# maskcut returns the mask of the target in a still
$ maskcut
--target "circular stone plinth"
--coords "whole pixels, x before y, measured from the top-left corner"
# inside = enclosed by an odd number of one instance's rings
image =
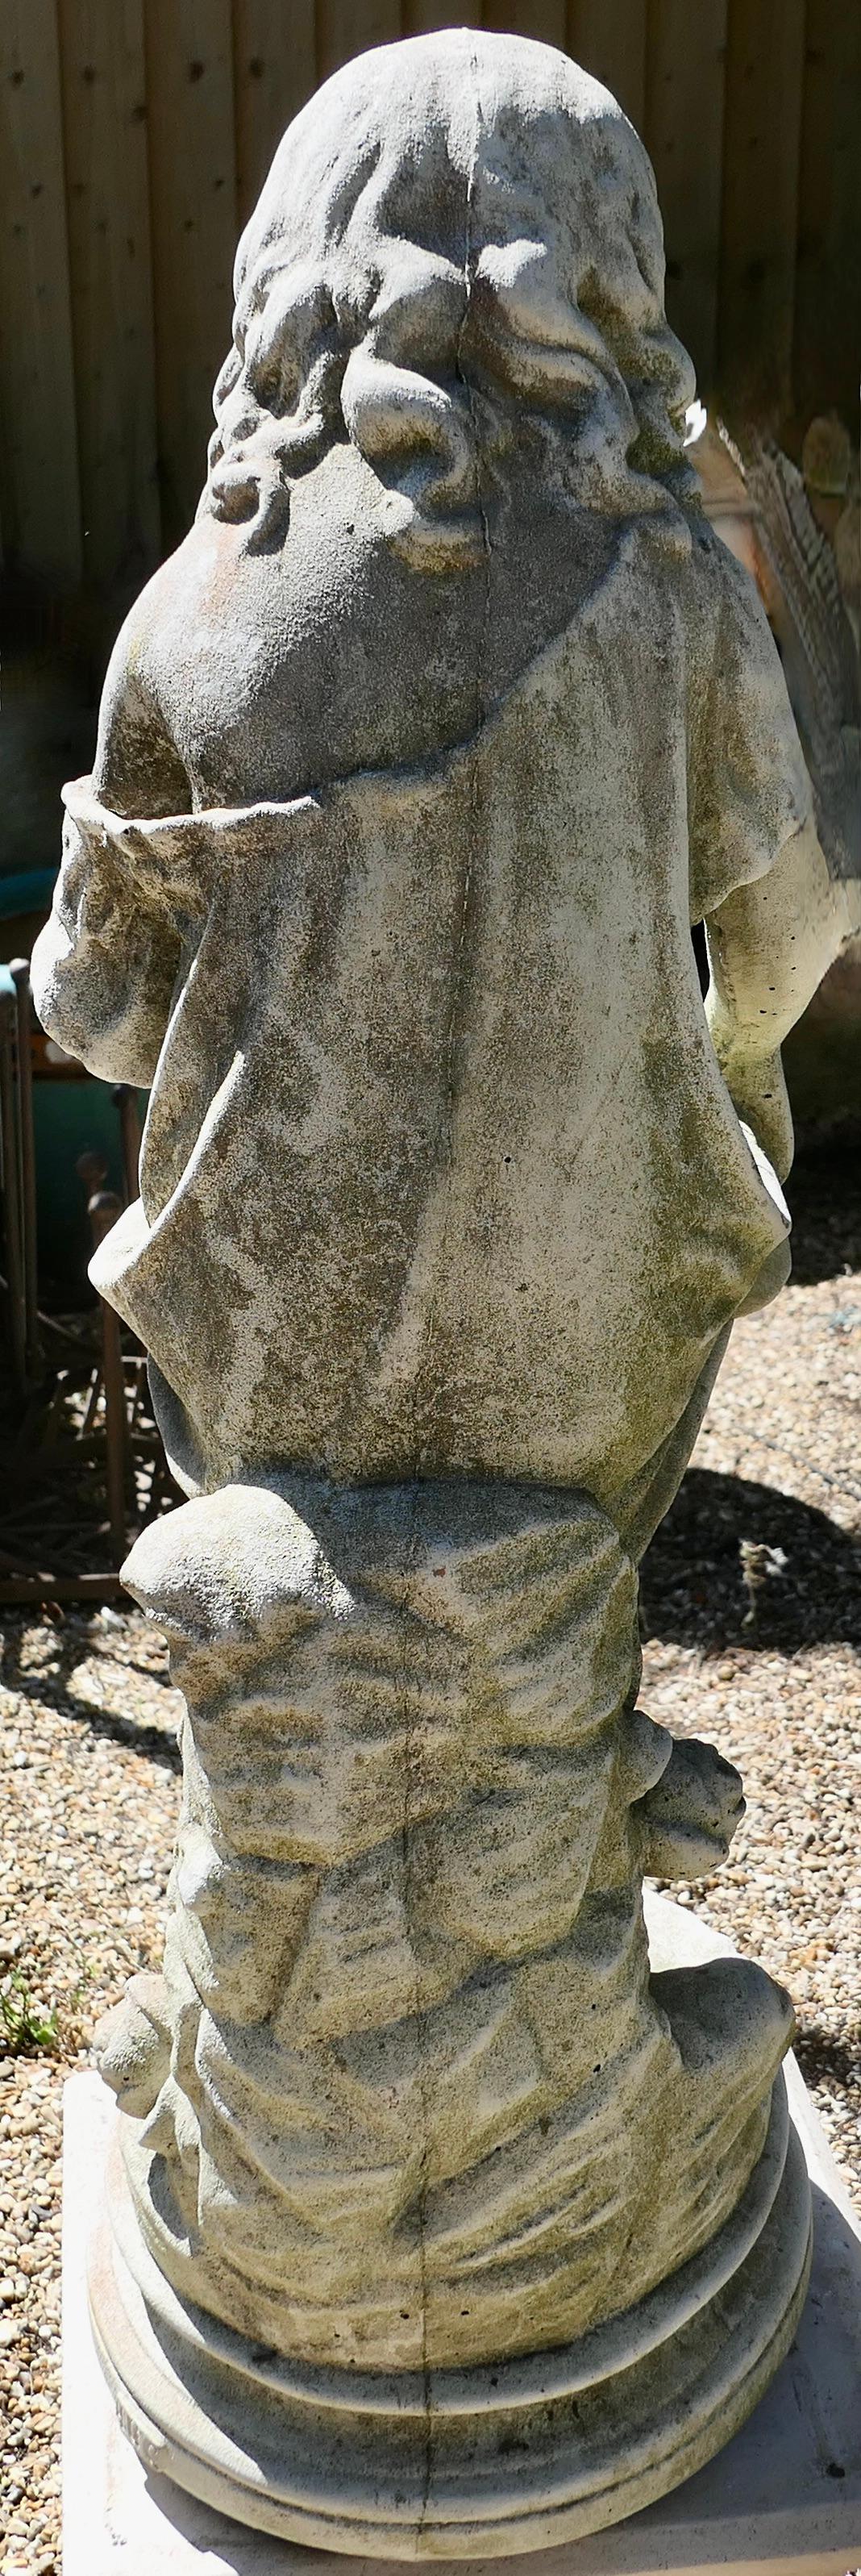
[[[730,2438],[751,2410],[789,2347],[806,2288],[810,2258],[810,2194],[806,2166],[779,2077],[764,2152],[731,2219],[704,2250],[634,2308],[570,2345],[484,2368],[397,2374],[314,2369],[257,2346],[174,2296],[142,2244],[118,2152],[113,2154],[108,2212],[90,2258],[90,2300],[97,2345],[125,2430],[147,2464],[238,2521],[311,2547],[400,2559],[509,2555],[587,2535],[641,2509],[696,2470]]]

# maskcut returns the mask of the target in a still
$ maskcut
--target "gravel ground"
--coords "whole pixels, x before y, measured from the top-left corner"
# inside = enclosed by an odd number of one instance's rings
[[[799,2012],[801,2061],[846,2180],[861,2198],[861,1594],[856,1543],[861,1525],[861,1134],[844,1126],[801,1151],[791,1191],[797,1222],[795,1280],[776,1307],[738,1325],[691,1471],[643,1573],[644,1706],[679,1732],[703,1732],[743,1769],[748,1807],[728,1864],[714,1880],[675,1890],[790,1985]],[[177,1796],[176,1697],[159,1637],[135,1612],[9,1619],[0,1686],[0,1984],[23,1978],[30,2020],[56,2012],[56,2047],[0,2060],[0,2576],[58,2570],[60,2095],[68,2068],[86,2062],[92,2025],[134,1969],[157,1963]],[[8,2008],[26,2001],[13,1985]]]

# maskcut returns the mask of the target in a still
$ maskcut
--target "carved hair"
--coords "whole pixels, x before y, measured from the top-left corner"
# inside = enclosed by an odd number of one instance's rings
[[[692,367],[664,316],[662,232],[651,168],[641,143],[612,98],[561,54],[523,39],[459,30],[388,48],[350,63],[329,82],[287,131],[237,255],[233,346],[216,383],[208,478],[200,508],[248,525],[249,544],[277,543],[285,528],[291,483],[337,441],[352,440],[392,497],[391,538],[415,562],[434,570],[473,562],[481,552],[483,513],[509,453],[527,450],[573,501],[618,515],[693,507],[698,486],[682,453],[684,412],[695,391]]]

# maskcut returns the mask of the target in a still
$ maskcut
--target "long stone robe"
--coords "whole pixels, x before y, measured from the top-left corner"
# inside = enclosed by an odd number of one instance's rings
[[[150,1350],[167,1446],[189,1486],[285,1461],[339,1478],[383,1481],[456,1471],[585,1488],[625,1526],[625,1508],[682,1422],[733,1314],[779,1275],[788,1219],[735,1116],[706,1029],[688,926],[764,872],[809,814],[810,794],[776,651],[751,585],[703,525],[675,545],[651,521],[630,521],[605,579],[466,743],[407,772],[363,772],[294,802],[130,820],[103,810],[86,779],[67,789],[67,855],[39,965],[40,1011],[58,1037],[113,1076],[152,1081],[139,1197],[100,1250],[93,1276]]]

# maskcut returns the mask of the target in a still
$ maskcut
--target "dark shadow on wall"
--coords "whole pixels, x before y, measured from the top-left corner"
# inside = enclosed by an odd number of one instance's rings
[[[790,1654],[803,1646],[840,1641],[861,1645],[861,1548],[823,1512],[761,1484],[705,1469],[689,1469],[675,1502],[643,1560],[641,1582],[641,1627],[643,1636],[713,1650],[733,1643]]]

